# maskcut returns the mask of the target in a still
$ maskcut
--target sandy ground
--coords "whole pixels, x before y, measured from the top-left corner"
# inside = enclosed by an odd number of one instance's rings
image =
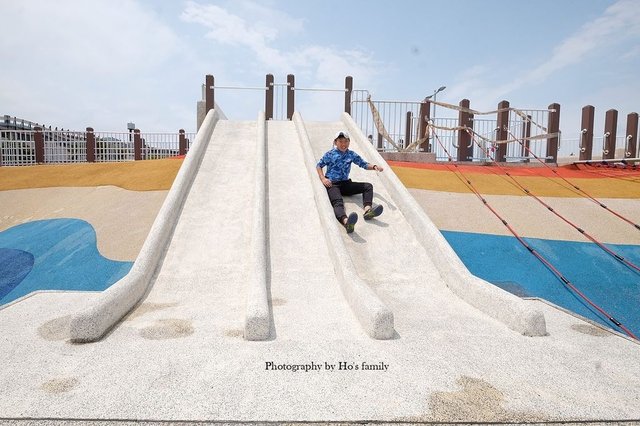
[[[43,165],[23,167],[0,167],[0,232],[18,224],[36,220],[60,218],[72,218],[85,220],[93,226],[97,235],[97,245],[102,255],[112,260],[129,261],[135,260],[146,238],[150,228],[183,161],[179,158],[133,162],[56,165]]]
[[[68,187],[40,188],[0,191],[0,232],[18,224],[42,219],[73,218],[85,220],[92,225],[96,232],[98,249],[103,256],[113,260],[134,261],[143,244],[168,191],[132,191],[113,186],[99,186],[97,187]]]
[[[443,230],[504,235],[512,235],[507,229],[474,194],[415,189],[409,190],[439,229]],[[552,213],[532,197],[505,195],[485,195],[485,199],[521,236],[548,239],[587,242],[591,242],[572,227]],[[582,228],[599,241],[607,243],[640,245],[640,233],[630,224],[616,217],[589,199],[579,198],[545,197],[541,199],[557,212]],[[603,198],[599,200],[611,209],[636,223],[640,223],[640,199]]]

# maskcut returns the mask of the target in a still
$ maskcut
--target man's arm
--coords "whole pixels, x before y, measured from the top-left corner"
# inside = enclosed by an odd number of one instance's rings
[[[372,164],[365,161],[360,157],[357,153],[353,152],[353,162],[362,168],[366,169],[367,170],[375,170],[379,172],[383,172],[383,168],[377,165]]]
[[[321,167],[317,166],[316,169],[316,170],[321,181],[325,187],[329,188],[333,185],[332,184],[331,180],[327,179],[325,176]]]

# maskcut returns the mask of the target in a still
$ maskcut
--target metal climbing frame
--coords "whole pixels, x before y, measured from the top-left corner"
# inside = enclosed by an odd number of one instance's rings
[[[408,147],[419,138],[419,126],[421,102],[385,100],[371,100],[373,104],[379,113],[388,135],[398,147],[404,149]],[[353,90],[351,96],[351,114],[354,120],[360,127],[364,134],[368,136],[370,140],[379,151],[393,151],[397,150],[390,141],[386,139],[376,126],[369,103],[370,93],[366,90]],[[418,151],[418,145],[413,150]]]

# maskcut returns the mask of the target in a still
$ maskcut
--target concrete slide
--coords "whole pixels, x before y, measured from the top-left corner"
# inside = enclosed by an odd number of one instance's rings
[[[423,326],[441,320],[442,306],[461,299],[519,333],[533,336],[546,334],[544,316],[519,299],[471,275],[428,218],[346,113],[338,122],[306,123],[297,112],[292,121],[265,121],[263,112],[256,121],[223,121],[213,114],[208,115],[197,139],[130,274],[107,291],[90,308],[76,315],[71,322],[71,339],[77,342],[97,341],[140,302],[162,304],[169,294],[181,307],[216,329],[233,330],[248,340],[271,340],[283,334],[316,335],[321,332],[347,333],[359,332],[381,340],[397,338],[394,315],[414,311],[415,319]],[[352,134],[352,148],[369,161],[386,167],[380,174],[352,166],[352,179],[374,183],[375,202],[384,205],[384,215],[370,222],[362,221],[361,196],[345,198],[347,209],[361,214],[355,233],[347,235],[335,219],[325,191],[316,174],[315,163],[331,146],[334,133],[345,128]],[[410,295],[410,307],[400,297]]]
[[[0,322],[6,331],[0,342],[0,423],[4,419],[50,419],[204,422],[370,421],[416,423],[448,421],[639,419],[640,355],[637,344],[538,301],[522,300],[472,276],[421,209],[346,114],[334,122],[305,122],[297,112],[291,121],[265,121],[262,112],[255,121],[230,121],[209,112],[129,275],[101,293],[42,293],[0,311]],[[384,214],[374,220],[357,222],[355,233],[349,234],[336,222],[325,190],[314,171],[317,160],[331,145],[335,131],[350,131],[353,150],[386,169],[380,173],[352,167],[352,178],[374,184],[374,202],[384,205]],[[361,196],[346,197],[347,210],[361,212]],[[90,344],[70,344],[66,331],[68,323],[71,340]]]

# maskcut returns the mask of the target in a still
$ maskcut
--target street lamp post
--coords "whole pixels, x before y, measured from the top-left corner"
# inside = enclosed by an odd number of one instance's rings
[[[135,123],[131,122],[127,123],[127,125],[129,132],[129,142],[132,142],[132,133],[135,128]]]
[[[446,89],[446,86],[442,86],[437,89],[430,95],[425,97],[424,102],[432,98],[434,102],[436,101],[436,97],[438,93]],[[435,102],[433,105],[433,113],[430,119],[431,121],[435,119],[435,115],[436,107]],[[429,143],[427,149],[430,153],[431,151],[431,143]],[[421,121],[425,119],[425,117],[421,117]]]
[[[435,90],[434,90],[433,94],[426,97],[425,96],[425,101],[433,97],[433,101],[436,102],[437,98],[437,94],[441,92],[446,89],[446,86],[442,86]],[[436,106],[434,103],[433,108],[433,113],[431,118],[434,119],[435,119],[436,115]]]

